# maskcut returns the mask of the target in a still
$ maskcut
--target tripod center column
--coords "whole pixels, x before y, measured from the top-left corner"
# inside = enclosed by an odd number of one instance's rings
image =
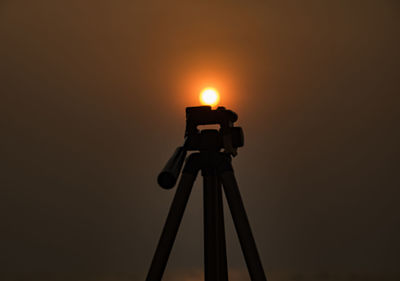
[[[228,279],[226,248],[223,208],[222,193],[221,183],[220,182],[217,175],[216,163],[217,163],[216,159],[218,152],[214,153],[202,153],[204,166],[202,168],[204,191],[204,255],[205,281],[227,281]]]

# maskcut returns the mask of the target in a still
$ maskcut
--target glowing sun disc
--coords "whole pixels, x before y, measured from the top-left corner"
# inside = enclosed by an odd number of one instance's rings
[[[203,105],[207,105],[214,106],[217,104],[218,104],[220,98],[217,90],[213,88],[205,88],[200,94],[200,100]]]

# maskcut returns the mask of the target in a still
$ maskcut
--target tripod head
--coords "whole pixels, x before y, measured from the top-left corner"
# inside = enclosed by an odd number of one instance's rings
[[[186,107],[186,125],[184,146],[178,147],[161,172],[158,177],[158,182],[160,186],[166,189],[170,189],[175,185],[186,156],[187,151],[213,152],[217,152],[223,149],[225,153],[233,156],[237,156],[237,148],[244,146],[244,135],[241,127],[235,127],[234,124],[238,118],[237,114],[230,110],[220,107],[214,110],[209,106],[201,106],[197,107]],[[220,130],[211,129],[199,130],[198,125],[211,125],[216,124],[220,125]]]

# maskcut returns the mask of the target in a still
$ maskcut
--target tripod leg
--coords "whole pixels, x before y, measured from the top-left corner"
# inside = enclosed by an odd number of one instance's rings
[[[160,281],[164,272],[172,247],[187,204],[195,179],[197,175],[197,170],[195,173],[191,172],[190,173],[183,171],[176,193],[174,198],[165,224],[149,271],[147,276],[146,281]],[[188,167],[190,159],[189,159],[186,165]]]
[[[228,281],[228,270],[227,261],[226,246],[225,233],[224,218],[223,205],[222,186],[221,182],[218,178],[218,186],[217,190],[218,198],[218,208],[217,212],[218,212],[217,220],[218,232],[219,236],[218,240],[220,245],[219,249],[220,263],[220,280],[223,281]]]
[[[223,208],[221,184],[217,177],[215,172],[207,173],[203,172],[204,180],[204,255],[205,277],[205,281],[228,281],[226,249],[224,226]]]
[[[239,190],[233,171],[226,171],[221,174],[221,178],[225,193],[235,226],[249,272],[252,281],[266,281],[265,275],[252,233]]]

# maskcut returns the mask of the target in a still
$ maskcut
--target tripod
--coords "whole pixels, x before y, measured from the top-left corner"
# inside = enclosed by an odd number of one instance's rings
[[[266,281],[265,275],[244,207],[231,163],[231,157],[229,153],[219,151],[218,146],[214,149],[202,150],[189,156],[183,169],[179,184],[174,198],[148,273],[146,281],[160,281],[162,277],[180,225],[191,191],[199,170],[202,172],[204,189],[204,259],[205,281],[228,281],[228,275],[222,194],[223,187],[243,253],[250,276],[252,281]],[[201,141],[207,143],[207,134]],[[184,157],[180,156],[182,166]]]

